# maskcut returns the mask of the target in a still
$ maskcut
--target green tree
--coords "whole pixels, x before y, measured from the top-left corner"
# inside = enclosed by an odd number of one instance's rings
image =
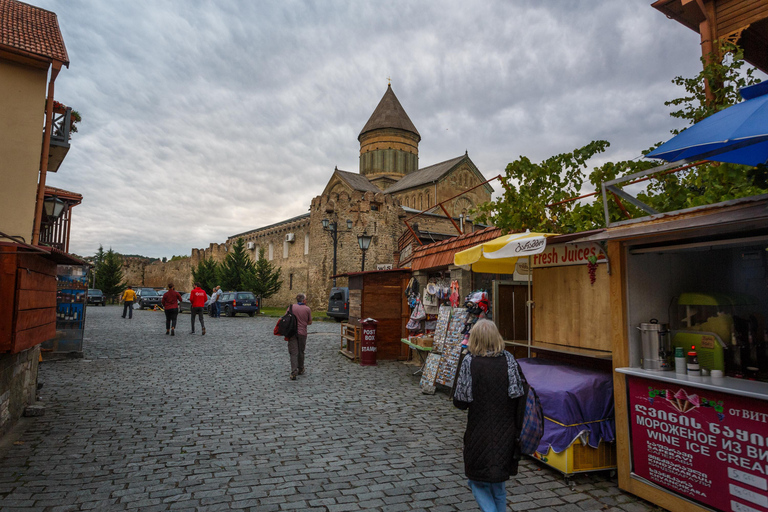
[[[91,273],[91,283],[92,287],[100,289],[100,285],[98,282],[97,277],[99,269],[104,260],[105,256],[105,252],[101,243],[96,253],[92,259],[93,263],[93,269]]]
[[[222,288],[226,290],[248,290],[248,285],[252,283],[255,270],[255,266],[253,261],[247,253],[245,247],[245,241],[239,237],[231,247],[220,268],[219,277]]]
[[[106,297],[115,301],[127,286],[123,281],[122,262],[122,258],[110,248],[104,255],[103,260],[96,273],[96,282]]]
[[[579,201],[562,202],[580,195],[590,157],[605,151],[610,144],[606,141],[595,141],[570,153],[556,155],[536,165],[523,156],[508,165],[501,179],[503,196],[476,208],[477,221],[496,225],[505,232],[526,230],[565,233],[582,231],[604,226],[604,214],[601,194]],[[647,189],[636,196],[657,211],[670,211],[768,192],[768,173],[765,166],[753,167],[713,162],[696,166],[684,171],[656,176],[649,180]],[[664,104],[680,108],[670,114],[674,117],[689,120],[692,124],[739,101],[738,89],[760,81],[753,77],[754,70],[741,71],[743,55],[735,45],[723,45],[721,51],[722,59],[702,60],[704,64],[701,72],[693,78],[676,77],[672,82],[685,88],[687,95]],[[609,162],[592,170],[588,179],[596,191],[603,182],[652,168],[658,163],[642,161]],[[645,215],[631,204],[608,197],[610,221]],[[714,101],[707,102],[704,83],[708,80],[713,85]]]
[[[259,256],[256,262],[254,272],[251,281],[246,284],[248,290],[252,291],[257,295],[263,299],[268,298],[276,294],[280,289],[283,283],[281,279],[281,268],[276,266],[268,261],[265,257],[265,249],[260,247]]]
[[[192,274],[193,282],[198,282],[205,291],[210,295],[213,289],[217,284],[219,280],[220,265],[211,258],[200,260],[196,267],[192,269]]]

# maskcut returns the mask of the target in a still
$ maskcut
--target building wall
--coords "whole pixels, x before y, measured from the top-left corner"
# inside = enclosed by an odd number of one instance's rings
[[[379,129],[363,134],[360,138],[360,147],[359,168],[360,174],[372,179],[379,174],[390,175],[394,174],[405,175],[418,170],[418,147],[419,139],[416,134],[397,129]]]
[[[39,354],[39,345],[16,354],[0,354],[0,436],[4,436],[22,415],[26,406],[34,403],[36,399],[37,378]]]
[[[47,71],[42,69],[25,66],[0,59],[0,110],[4,113],[0,117],[0,179],[4,185],[0,188],[0,231],[10,235],[21,236],[26,243],[31,243],[43,135]]]
[[[247,251],[254,261],[258,260],[260,248],[264,248],[264,257],[274,265],[280,268],[283,285],[277,294],[263,301],[263,306],[278,307],[286,306],[294,301],[297,293],[308,293],[309,287],[309,252],[313,242],[307,237],[310,233],[309,225],[310,220],[305,218],[260,230],[255,230],[238,237],[231,238],[226,242],[230,246],[239,238],[243,238],[246,243],[246,247],[253,243],[253,248]],[[293,242],[286,241],[286,235],[293,234]]]
[[[411,188],[394,194],[403,205],[412,208],[422,210],[435,206],[439,202],[445,201],[454,196],[460,191],[479,185],[481,181],[466,162],[457,169],[445,176],[436,183]],[[491,200],[491,194],[486,187],[478,187],[443,205],[450,214],[457,218],[462,213],[466,214],[468,210]]]

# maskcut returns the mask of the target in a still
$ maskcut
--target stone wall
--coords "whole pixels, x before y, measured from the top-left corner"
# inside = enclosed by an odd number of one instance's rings
[[[263,301],[263,306],[282,307],[294,302],[295,296],[299,293],[309,294],[309,252],[312,245],[309,226],[310,220],[309,216],[303,215],[298,218],[244,233],[229,239],[226,243],[230,246],[239,238],[243,238],[246,243],[247,252],[255,262],[258,258],[260,249],[264,249],[264,257],[276,267],[280,267],[283,284],[279,292],[275,295]]]
[[[174,283],[176,290],[181,292],[190,291],[193,287],[191,269],[191,257],[184,258],[165,262],[160,261],[156,261],[145,266],[143,285],[147,287],[165,289],[169,283]]]
[[[16,354],[0,354],[0,436],[5,435],[23,414],[26,406],[34,403],[36,399],[37,378],[39,354],[39,345]]]

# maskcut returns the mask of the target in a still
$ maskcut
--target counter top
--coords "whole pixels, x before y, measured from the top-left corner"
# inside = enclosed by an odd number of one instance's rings
[[[677,374],[673,371],[656,371],[625,367],[615,369],[615,371],[626,375],[689,386],[763,400],[768,400],[768,383],[750,380],[727,377],[720,378],[691,376],[683,374]]]

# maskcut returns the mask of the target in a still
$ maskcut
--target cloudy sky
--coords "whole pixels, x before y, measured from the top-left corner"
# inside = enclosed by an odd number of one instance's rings
[[[602,138],[612,142],[604,160],[632,159],[655,142],[666,140],[681,123],[669,117],[664,101],[683,95],[670,81],[677,75],[693,76],[700,67],[699,35],[650,8],[650,0],[408,1],[369,2],[365,1],[132,1],[128,2],[28,0],[57,14],[71,63],[56,80],[56,99],[78,110],[83,118],[61,170],[49,178],[48,184],[84,194],[83,203],[75,209],[70,250],[81,255],[92,255],[100,244],[115,251],[158,257],[190,253],[190,249],[224,241],[231,235],[305,213],[312,198],[321,192],[334,168],[358,172],[358,135],[384,93],[390,76],[394,91],[420,133],[420,166],[426,166],[464,154],[465,149],[487,178],[504,171],[506,164],[524,154],[536,162]]]

